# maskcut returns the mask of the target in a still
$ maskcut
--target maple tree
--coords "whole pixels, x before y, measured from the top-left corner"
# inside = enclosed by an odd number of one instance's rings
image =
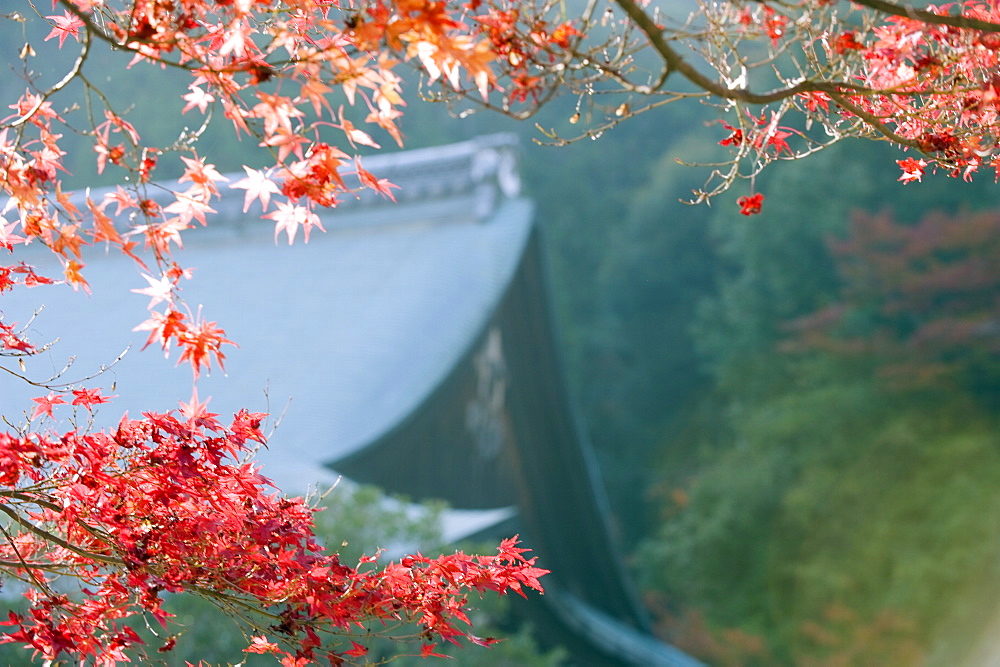
[[[2,369],[40,390],[23,419],[0,436],[2,466],[0,568],[25,585],[29,611],[9,614],[4,642],[20,643],[46,661],[70,660],[109,665],[170,651],[176,642],[162,596],[184,591],[203,596],[256,629],[245,651],[273,655],[290,665],[364,658],[366,647],[337,637],[374,622],[390,633],[407,622],[419,625],[420,655],[434,656],[437,641],[495,643],[471,634],[465,610],[470,593],[542,590],[538,578],[546,574],[513,538],[502,541],[495,556],[415,554],[384,565],[372,555],[351,566],[320,544],[313,531],[313,507],[304,499],[283,497],[252,462],[253,448],[264,443],[263,414],[241,411],[225,426],[196,394],[177,411],[122,418],[116,429],[100,430],[93,426],[93,411],[113,398],[87,382],[31,378],[23,361],[45,349],[28,338],[28,325],[1,320],[0,355],[15,364]],[[148,317],[135,328],[149,333],[147,342],[191,367],[193,379],[224,364],[227,338],[222,326],[186,306],[179,296],[181,282],[192,277],[176,256],[185,229],[207,224],[226,178],[195,149],[207,125],[164,150],[144,144],[140,132],[88,79],[85,65],[93,48],[128,50],[139,61],[190,71],[192,78],[181,111],[210,115],[217,104],[241,136],[250,135],[274,157],[270,168],[246,167],[246,177],[229,185],[245,192],[245,208],[257,204],[289,242],[323,227],[316,211],[352,194],[341,173],[349,170],[365,187],[391,198],[393,185],[364,170],[360,160],[319,139],[320,128],[342,130],[347,145],[378,145],[329,103],[333,90],[369,106],[369,120],[402,140],[394,122],[402,105],[388,41],[429,45],[444,40],[445,17],[416,12],[402,35],[368,36],[387,45],[365,45],[335,27],[330,3],[158,1],[134,3],[54,2],[48,39],[80,51],[64,77],[46,89],[25,75],[25,91],[0,122],[0,181],[7,199],[0,218],[0,245],[14,255],[27,243],[46,246],[62,264],[62,275],[46,275],[21,261],[0,267],[0,292],[61,282],[87,292],[86,246],[102,245],[133,258],[147,286],[132,290],[150,297]],[[121,185],[106,195],[64,190],[65,152],[59,142],[67,132],[80,132],[92,139],[97,173],[118,170]],[[83,84],[89,105],[79,115],[59,104],[60,94],[73,81]],[[176,159],[184,171],[174,186],[164,186],[154,175],[161,160]],[[456,42],[455,55],[429,58],[446,69],[475,61]],[[145,652],[133,623],[145,623],[163,642]],[[28,42],[20,52],[27,73],[35,51]],[[290,98],[276,80],[297,90]],[[39,11],[28,1],[24,12]]]
[[[345,150],[379,146],[378,132],[402,146],[398,120],[405,105],[400,65],[409,62],[422,72],[425,96],[470,110],[480,106],[525,119],[559,94],[578,100],[568,124],[582,128],[576,134],[544,130],[554,144],[598,135],[631,117],[686,98],[718,106],[727,159],[716,165],[694,199],[705,200],[747,178],[752,190],[737,203],[745,215],[761,212],[765,195],[752,189],[755,176],[772,161],[799,158],[849,136],[889,140],[914,154],[898,162],[903,181],[918,181],[930,169],[969,179],[981,168],[998,169],[997,6],[975,1],[917,9],[883,0],[779,2],[696,2],[690,14],[672,16],[654,2],[616,0],[611,4],[482,0],[52,0],[50,13],[31,0],[4,19],[44,18],[59,49],[74,49],[74,60],[56,82],[43,85],[29,76],[0,126],[0,185],[8,199],[0,214],[0,244],[12,253],[28,242],[46,246],[62,264],[62,276],[43,275],[21,261],[0,268],[0,293],[59,281],[86,292],[85,246],[102,245],[133,258],[148,285],[134,290],[150,297],[146,342],[190,365],[194,377],[224,363],[225,328],[183,303],[179,286],[192,275],[175,254],[185,229],[208,223],[227,180],[197,148],[215,113],[268,152],[267,163],[245,166],[245,178],[228,183],[290,242],[323,228],[318,212],[356,194],[343,177],[354,176],[363,188],[391,198],[394,187]],[[40,388],[29,417],[0,436],[3,481],[0,509],[9,519],[1,549],[4,570],[27,583],[33,610],[10,618],[9,640],[23,642],[50,660],[66,653],[108,664],[122,659],[138,639],[121,620],[142,613],[164,621],[159,596],[163,591],[194,590],[231,608],[262,613],[282,646],[260,634],[247,650],[280,653],[288,664],[310,661],[322,646],[321,629],[344,629],[363,618],[416,617],[427,629],[425,651],[433,654],[433,638],[455,639],[467,589],[536,589],[541,571],[509,540],[495,557],[413,557],[384,568],[350,568],[320,549],[311,534],[310,509],[303,501],[280,498],[247,460],[251,443],[261,442],[260,415],[242,412],[226,427],[194,396],[177,412],[123,420],[115,431],[56,428],[65,407],[82,416],[109,399],[96,387],[32,380],[22,369],[1,368]],[[87,76],[88,57],[97,48],[130,53],[135,65],[183,71],[191,75],[178,110],[205,121],[168,147],[153,147]],[[90,138],[97,172],[115,172],[121,186],[97,198],[64,190],[64,136],[71,131]],[[19,362],[39,351],[23,326],[0,320],[0,356]],[[176,187],[166,187],[156,176],[161,161],[177,162],[182,172]],[[82,597],[67,595],[50,580],[66,574],[81,580]],[[72,82],[84,88],[83,109],[58,103]],[[19,54],[27,73],[35,51],[27,42]],[[345,113],[344,106],[362,109],[363,127]],[[364,647],[352,646],[343,656],[361,656]]]

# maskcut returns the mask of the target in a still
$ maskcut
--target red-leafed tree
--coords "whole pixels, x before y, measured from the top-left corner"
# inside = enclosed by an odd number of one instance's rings
[[[403,104],[394,60],[413,54],[437,76],[472,75],[488,91],[487,42],[461,37],[461,26],[442,5],[375,7],[348,30],[343,21],[356,14],[327,0],[261,1],[155,0],[134,2],[76,1],[54,2],[50,14],[29,0],[3,20],[47,20],[60,49],[77,49],[72,64],[54,84],[44,85],[31,72],[35,51],[29,40],[21,50],[23,82],[0,126],[0,244],[13,256],[28,243],[45,245],[60,261],[63,275],[46,275],[16,259],[0,265],[0,293],[61,281],[87,292],[87,246],[104,246],[132,257],[146,284],[135,291],[150,297],[148,316],[135,328],[198,375],[223,365],[228,340],[222,324],[189,309],[179,297],[180,283],[192,276],[176,252],[188,227],[208,224],[226,178],[197,149],[197,141],[217,108],[242,136],[251,136],[272,158],[268,164],[246,166],[246,177],[229,184],[258,205],[290,243],[322,228],[317,211],[355,194],[344,184],[346,174],[385,197],[393,187],[319,135],[343,134],[344,147],[378,144],[346,118],[336,99],[367,108],[367,120],[400,142],[395,122]],[[196,395],[171,413],[148,412],[106,431],[93,428],[90,413],[111,398],[87,382],[34,379],[25,360],[40,351],[24,326],[0,319],[2,369],[39,389],[31,406],[0,405],[7,427],[0,437],[0,569],[25,585],[29,610],[9,615],[2,641],[20,643],[41,659],[108,665],[132,659],[146,662],[175,644],[162,596],[185,591],[207,598],[256,629],[245,651],[275,655],[287,665],[363,658],[365,646],[342,637],[357,627],[419,625],[417,654],[434,655],[437,641],[494,643],[472,634],[465,610],[469,594],[537,591],[544,573],[513,539],[502,541],[495,556],[410,556],[385,565],[373,558],[347,564],[319,544],[313,529],[313,508],[304,499],[283,497],[252,462],[252,449],[266,440],[260,426],[265,415],[242,411],[224,424]],[[96,48],[131,52],[134,66],[185,70],[191,77],[177,111],[205,115],[205,125],[163,150],[147,145],[137,127],[91,82],[88,61]],[[62,139],[72,132],[90,137],[97,173],[115,173],[122,185],[107,195],[68,192]],[[158,184],[157,165],[174,161],[182,173],[175,187]],[[160,646],[143,647],[135,625],[162,626]],[[85,103],[71,109],[80,96],[66,89],[83,85]]]
[[[791,324],[796,335],[789,347],[821,350],[846,358],[877,361],[879,373],[892,387],[914,389],[937,385],[966,388],[994,396],[1000,380],[996,359],[1000,346],[1000,215],[994,212],[952,216],[932,212],[915,225],[898,224],[888,215],[855,214],[848,238],[829,242],[843,281],[839,299],[830,306]]]
[[[378,132],[402,144],[397,122],[404,106],[401,62],[422,70],[425,94],[454,105],[491,108],[522,119],[559,94],[578,101],[567,128],[580,127],[578,136],[549,133],[554,143],[598,135],[632,116],[687,97],[719,106],[721,144],[732,151],[693,198],[705,199],[746,178],[752,188],[738,203],[745,215],[760,212],[765,197],[751,186],[757,172],[774,160],[799,158],[847,136],[890,140],[911,153],[898,163],[907,182],[937,168],[969,179],[980,168],[997,168],[999,18],[996,4],[973,1],[918,9],[881,0],[730,2],[695,1],[690,15],[671,15],[656,3],[628,0],[586,3],[490,0],[56,0],[23,0],[4,6],[3,21],[47,20],[47,37],[74,56],[63,75],[50,84],[31,76],[32,44],[20,49],[23,80],[0,125],[0,245],[15,255],[22,243],[44,244],[61,262],[63,275],[41,275],[16,259],[0,268],[0,292],[56,281],[87,291],[86,246],[103,245],[134,258],[148,285],[137,290],[149,296],[148,343],[172,351],[198,375],[224,362],[225,324],[191,312],[179,297],[179,284],[191,275],[175,251],[188,227],[209,223],[221,187],[239,188],[290,241],[321,228],[317,211],[352,195],[343,176],[354,175],[363,187],[391,197],[391,186],[347,153],[359,145],[378,148]],[[109,399],[92,387],[36,383],[17,363],[38,351],[22,327],[0,320],[0,354],[10,363],[2,368],[40,388],[26,421],[0,435],[0,511],[8,517],[0,543],[1,567],[27,584],[32,610],[10,618],[9,640],[24,642],[49,660],[65,655],[107,664],[123,659],[138,640],[123,620],[140,613],[166,621],[159,605],[163,591],[189,590],[263,617],[275,637],[256,636],[248,651],[281,653],[288,665],[309,661],[327,646],[321,634],[370,618],[411,617],[424,625],[427,639],[455,637],[467,590],[537,588],[540,571],[509,541],[496,557],[414,557],[382,569],[351,568],[316,545],[306,504],[275,495],[245,458],[249,443],[261,441],[260,415],[243,412],[225,426],[194,397],[177,412],[123,420],[115,431],[59,430],[57,418],[67,407],[83,414]],[[94,83],[87,60],[99,48],[128,53],[136,66],[189,74],[177,111],[205,121],[167,148],[153,146]],[[271,157],[228,186],[198,142],[216,112],[242,137],[251,137]],[[64,187],[65,137],[72,132],[89,138],[97,170],[119,176],[121,186],[110,195],[74,198]],[[165,193],[156,168],[167,161],[183,172],[178,187]],[[82,86],[86,104],[60,103],[70,86]],[[82,582],[74,596],[51,581],[67,575]],[[362,127],[344,115],[343,105],[361,109]],[[353,644],[343,655],[358,656],[364,649]]]

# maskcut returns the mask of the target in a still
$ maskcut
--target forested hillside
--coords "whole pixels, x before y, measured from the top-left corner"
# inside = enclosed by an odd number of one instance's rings
[[[653,483],[662,513],[634,557],[647,589],[662,605],[664,621],[707,657],[724,664],[892,664],[955,664],[996,601],[1000,455],[998,434],[998,223],[990,184],[971,185],[938,179],[917,187],[898,184],[875,168],[878,146],[850,145],[770,174],[767,188],[783,195],[765,215],[752,223],[722,214],[712,220],[712,234],[718,254],[716,292],[702,299],[690,333],[711,375],[714,390],[655,451],[661,476]]]

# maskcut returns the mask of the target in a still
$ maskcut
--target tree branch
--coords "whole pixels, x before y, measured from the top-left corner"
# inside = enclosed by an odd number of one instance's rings
[[[878,118],[865,110],[849,101],[842,94],[835,92],[829,92],[830,98],[839,105],[862,120],[874,130],[888,139],[898,144],[924,152],[919,143],[911,139],[905,138],[894,132]]]
[[[90,32],[85,30],[80,53],[70,69],[63,78],[42,94],[39,97],[32,109],[16,120],[10,123],[8,127],[17,127],[29,121],[34,115],[51,96],[63,88],[79,75],[90,50]]]
[[[697,87],[719,98],[758,105],[770,104],[799,94],[811,92],[840,93],[849,90],[858,94],[878,94],[883,92],[845,82],[810,81],[806,79],[791,86],[762,93],[755,93],[743,88],[731,88],[702,74],[676,51],[663,36],[663,31],[634,0],[614,0],[628,15],[647,37],[651,45],[666,63],[667,72],[678,72]],[[663,76],[661,81],[665,82],[667,77]]]
[[[851,0],[857,4],[861,5],[885,14],[908,18],[930,24],[951,26],[959,28],[970,29],[993,33],[1000,32],[1000,23],[996,23],[965,16],[940,15],[929,11],[901,5],[883,0]]]
[[[0,511],[7,515],[20,526],[39,537],[68,550],[80,556],[103,563],[122,567],[123,562],[117,558],[85,551],[56,535],[44,529],[25,519],[5,505],[0,503]]]
[[[185,70],[192,71],[193,67],[170,60],[152,57],[129,44],[143,42],[137,39],[127,43],[120,43],[107,34],[93,19],[91,15],[85,12],[69,0],[58,0],[59,4],[80,20],[85,23],[85,32],[96,36],[116,49],[122,49],[137,54],[164,65]]]

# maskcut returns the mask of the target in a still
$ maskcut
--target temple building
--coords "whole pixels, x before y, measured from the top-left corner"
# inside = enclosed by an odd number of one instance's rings
[[[314,231],[308,243],[275,244],[273,224],[243,210],[243,190],[227,190],[209,227],[188,232],[179,262],[195,268],[195,279],[183,285],[185,302],[222,326],[239,347],[226,349],[225,374],[217,370],[197,383],[201,400],[212,395],[211,411],[226,414],[243,406],[281,416],[267,449],[258,454],[266,475],[285,491],[298,492],[344,477],[418,499],[442,498],[453,508],[451,534],[470,533],[496,538],[518,533],[551,574],[543,580],[547,592],[514,607],[531,617],[540,634],[568,648],[574,664],[697,665],[695,660],[653,638],[616,546],[600,474],[566,386],[552,320],[541,231],[531,202],[520,193],[515,138],[495,135],[454,145],[369,157],[365,168],[399,186],[396,204],[364,193],[321,217],[326,233]],[[30,366],[33,373],[58,372],[72,354],[77,358],[62,378],[85,377],[130,351],[90,384],[117,395],[113,413],[172,409],[191,392],[190,369],[174,367],[152,348],[140,353],[146,333],[131,330],[145,318],[146,297],[127,291],[144,285],[127,258],[92,253],[84,273],[92,286],[92,298],[65,289],[16,290],[3,298],[5,319],[24,323],[41,302],[48,306],[30,324],[33,341],[61,340]],[[30,404],[31,389],[11,378],[2,378],[0,390],[5,397],[25,396],[3,406]],[[28,247],[21,258],[44,269],[51,258]]]

